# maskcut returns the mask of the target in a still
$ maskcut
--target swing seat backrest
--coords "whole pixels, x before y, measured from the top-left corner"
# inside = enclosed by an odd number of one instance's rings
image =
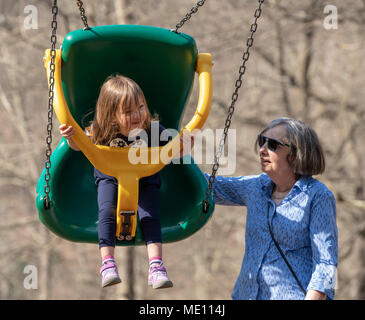
[[[194,39],[184,34],[176,34],[167,30],[153,27],[118,25],[95,27],[90,30],[77,30],[68,34],[62,45],[62,76],[63,88],[67,103],[76,121],[82,126],[84,122],[92,119],[83,119],[84,116],[94,110],[100,88],[106,78],[112,74],[118,73],[131,78],[140,86],[145,95],[151,113],[158,112],[162,121],[166,127],[177,129],[194,80],[197,51]]]
[[[197,51],[194,39],[185,34],[176,34],[165,29],[143,26],[98,26],[88,30],[77,30],[66,35],[62,47],[62,86],[67,103],[74,118],[83,129],[92,119],[98,95],[101,87],[106,78],[112,74],[118,73],[131,78],[139,84],[145,95],[151,114],[157,113],[162,125],[168,128],[179,129],[181,118],[192,88],[194,80]],[[48,210],[43,207],[45,169],[37,183],[37,206],[41,221],[56,234],[71,241],[96,243],[98,239],[97,234],[97,197],[93,174],[93,167],[82,153],[71,150],[63,138],[51,156],[51,206]],[[207,182],[200,170],[192,161],[192,164],[169,164],[161,171],[162,185],[159,195],[161,225],[164,242],[176,241],[188,237],[204,225],[213,211],[215,205],[211,205],[208,213],[203,213],[202,208]],[[143,236],[138,226],[134,244],[144,244]],[[129,243],[117,243],[123,245]]]

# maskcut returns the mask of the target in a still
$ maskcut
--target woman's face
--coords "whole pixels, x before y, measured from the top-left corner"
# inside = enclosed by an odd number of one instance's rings
[[[268,142],[266,141],[264,145],[260,147],[259,154],[261,162],[261,167],[262,171],[270,176],[287,175],[293,173],[293,169],[290,166],[287,158],[290,151],[290,148],[286,146],[280,145],[277,147],[276,151],[271,151],[268,147]],[[262,134],[263,136],[277,140],[283,143],[288,143],[286,137],[286,130],[285,125],[278,125],[268,130]]]
[[[131,131],[135,129],[143,129],[148,116],[147,107],[144,103],[140,103],[133,106],[127,107],[121,112],[119,120],[120,122],[121,129],[121,133],[126,136],[128,136]]]

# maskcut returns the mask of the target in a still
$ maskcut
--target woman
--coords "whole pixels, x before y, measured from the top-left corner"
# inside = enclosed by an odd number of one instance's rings
[[[217,177],[213,186],[213,195],[216,205],[227,205],[247,206],[245,242],[246,247],[241,269],[232,294],[233,299],[334,299],[335,276],[337,265],[337,246],[336,203],[332,192],[322,183],[311,176],[323,173],[325,169],[324,155],[316,133],[303,122],[288,118],[281,118],[273,121],[259,134],[256,143],[256,152],[258,147],[263,174],[254,176],[236,177]]]

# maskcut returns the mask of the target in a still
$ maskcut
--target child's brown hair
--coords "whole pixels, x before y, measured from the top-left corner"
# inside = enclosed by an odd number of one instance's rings
[[[121,75],[112,75],[107,78],[102,87],[97,101],[94,119],[86,129],[86,131],[94,144],[109,145],[110,142],[120,131],[118,120],[118,112],[123,112],[127,109],[137,105],[144,104],[147,109],[147,117],[143,124],[143,129],[147,129],[151,121],[151,115],[146,102],[143,92],[136,82],[131,79]],[[158,116],[154,116],[154,120],[158,120]]]

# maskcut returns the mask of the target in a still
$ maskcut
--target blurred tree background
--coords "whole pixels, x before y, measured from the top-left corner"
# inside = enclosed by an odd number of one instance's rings
[[[106,289],[100,289],[99,256],[97,245],[73,243],[59,238],[47,230],[39,221],[35,205],[36,183],[44,165],[48,94],[46,75],[42,60],[44,50],[50,46],[51,0],[0,0],[0,235],[0,299],[229,299],[239,271],[244,251],[245,207],[216,207],[215,212],[204,228],[186,240],[164,245],[164,261],[174,285],[173,289],[157,291],[147,288],[147,255],[144,247],[118,248],[116,256],[123,280],[123,284]],[[263,9],[231,127],[237,134],[236,176],[260,173],[259,160],[253,149],[256,134],[267,123],[277,117],[288,116],[307,122],[316,130],[324,147],[327,158],[327,171],[320,178],[336,195],[339,236],[339,258],[336,299],[365,299],[365,166],[363,141],[365,137],[365,61],[365,0],[302,0],[266,0]],[[208,0],[180,31],[194,36],[200,52],[210,52],[213,56],[214,91],[212,111],[205,128],[222,129],[255,10],[258,4],[255,0]],[[112,24],[140,24],[172,29],[197,1],[191,0],[102,0],[84,0],[89,26]],[[59,1],[57,40],[58,48],[68,32],[83,27],[76,1]],[[38,290],[26,289],[23,282],[26,276],[24,266],[33,265],[38,269]],[[186,123],[194,112],[197,100],[197,80],[194,88],[182,122]],[[29,4],[37,8],[37,29],[26,28]],[[53,149],[59,143],[58,122],[55,116]],[[337,9],[339,24],[335,25],[330,16],[334,11],[326,11],[325,7]],[[203,171],[210,172],[211,165],[199,165]]]

